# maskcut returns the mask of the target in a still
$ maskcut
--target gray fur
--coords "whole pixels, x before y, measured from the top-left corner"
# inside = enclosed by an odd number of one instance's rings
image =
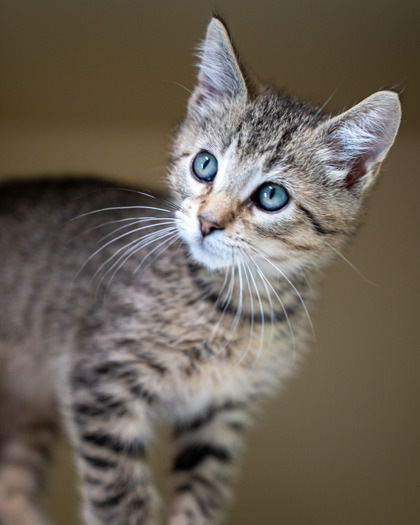
[[[84,518],[86,525],[152,525],[157,523],[158,501],[146,460],[154,419],[165,419],[174,426],[174,499],[169,518],[169,525],[208,525],[218,523],[230,499],[233,478],[244,432],[256,404],[293,374],[302,357],[311,327],[308,310],[313,304],[312,291],[320,271],[358,228],[364,199],[396,135],[401,114],[396,94],[379,92],[342,115],[330,119],[317,110],[261,85],[241,66],[222,21],[213,19],[202,47],[198,84],[190,100],[186,117],[175,135],[169,173],[172,199],[116,189],[111,183],[85,179],[8,183],[0,187],[0,524],[5,525],[46,525],[39,503],[42,484],[59,420],[71,437],[80,478]],[[270,214],[255,205],[255,192],[267,181],[285,186],[290,199],[285,208]],[[219,171],[211,184],[200,181],[190,172],[193,159],[202,150],[211,152],[218,160]],[[204,221],[218,229],[199,230]]]

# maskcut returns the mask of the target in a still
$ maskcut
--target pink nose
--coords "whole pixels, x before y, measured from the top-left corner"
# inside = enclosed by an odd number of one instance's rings
[[[198,218],[200,225],[201,232],[203,236],[204,237],[216,230],[221,230],[224,228],[221,224],[211,220],[202,215],[199,215]]]

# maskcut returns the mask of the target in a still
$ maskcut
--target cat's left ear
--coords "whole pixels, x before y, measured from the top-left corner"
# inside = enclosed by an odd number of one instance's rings
[[[393,143],[399,127],[401,118],[401,108],[398,95],[390,91],[381,91],[372,95],[349,110],[321,124],[317,131],[321,136],[321,140],[323,144],[323,156],[328,168],[332,170],[334,178],[342,178],[346,187],[350,188],[359,183],[370,184]]]
[[[198,82],[189,103],[190,110],[205,112],[226,102],[242,97],[246,99],[248,92],[245,79],[227,29],[223,22],[215,16],[209,24],[204,42],[200,46],[199,56],[200,60],[199,65]]]

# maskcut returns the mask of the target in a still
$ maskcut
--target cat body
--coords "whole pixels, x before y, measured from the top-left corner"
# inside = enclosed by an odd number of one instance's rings
[[[47,523],[37,503],[59,420],[71,437],[79,473],[86,525],[151,525],[157,523],[157,498],[146,459],[155,420],[164,420],[173,425],[175,498],[169,516],[169,525],[206,525],[218,523],[230,498],[232,482],[245,428],[258,401],[284,383],[299,363],[312,329],[309,314],[319,273],[356,230],[361,218],[363,201],[396,135],[401,115],[397,96],[390,92],[379,92],[338,117],[323,117],[319,111],[262,86],[240,66],[224,24],[216,17],[210,24],[202,49],[198,84],[190,100],[186,117],[175,134],[169,170],[172,197],[153,197],[134,188],[123,190],[111,183],[88,179],[4,183],[0,188],[0,524],[5,525],[43,525]]]
[[[129,218],[139,221],[137,227],[154,226],[148,219],[150,205],[160,201],[94,181],[68,180],[18,183],[2,186],[2,198],[6,204],[13,203],[13,213],[3,217],[2,241],[14,252],[6,271],[1,273],[2,345],[1,383],[2,387],[2,436],[5,444],[10,436],[11,455],[21,439],[28,450],[19,454],[39,476],[45,466],[42,454],[54,436],[58,410],[63,414],[79,453],[88,458],[85,470],[89,480],[118,476],[114,463],[120,455],[129,463],[128,470],[142,469],[141,480],[148,476],[144,459],[145,449],[151,437],[152,420],[163,419],[173,424],[179,442],[174,461],[179,486],[184,486],[190,466],[215,452],[227,458],[220,464],[227,479],[235,455],[239,452],[241,434],[248,421],[248,414],[257,398],[268,392],[295,367],[297,357],[283,311],[266,312],[268,329],[263,333],[257,305],[252,334],[249,313],[237,318],[239,292],[234,289],[227,309],[225,300],[215,307],[215,294],[221,291],[224,278],[215,286],[202,280],[199,267],[192,265],[185,248],[174,243],[149,266],[146,259],[140,271],[135,272],[139,262],[151,252],[148,246],[129,259],[111,280],[111,275],[92,278],[97,269],[120,249],[140,237],[132,234],[112,243],[86,264],[93,251],[107,243],[103,239]],[[295,330],[308,322],[290,290],[285,289],[282,297]],[[103,523],[117,523],[112,506],[103,504],[115,497],[115,489],[101,492],[93,485],[104,507]],[[31,275],[22,283],[22,269],[29,256],[31,260]],[[135,502],[128,495],[126,520],[133,519]],[[129,207],[129,209],[90,214],[92,209]],[[26,236],[32,224],[44,224],[44,228]],[[262,344],[268,340],[278,341],[262,351]],[[222,292],[227,296],[231,279],[230,275]],[[205,445],[213,448],[200,450],[200,432]],[[169,213],[160,212],[162,223]],[[244,292],[243,301],[248,302],[250,296]],[[115,257],[104,267],[106,273]],[[220,325],[213,335],[211,328]],[[124,484],[118,490],[128,491]],[[124,449],[117,453],[113,447]]]

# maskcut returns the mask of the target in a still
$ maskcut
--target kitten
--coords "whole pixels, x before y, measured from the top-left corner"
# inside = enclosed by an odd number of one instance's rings
[[[198,81],[174,140],[168,175],[173,199],[155,198],[136,190],[122,191],[107,182],[74,179],[3,183],[0,188],[0,240],[1,246],[0,303],[0,524],[5,525],[45,525],[47,521],[38,504],[50,452],[61,419],[72,441],[80,478],[84,521],[88,525],[149,525],[157,523],[157,499],[146,458],[155,420],[163,419],[173,424],[174,450],[173,473],[175,496],[169,515],[169,525],[206,525],[218,523],[228,502],[244,432],[256,404],[295,372],[311,330],[309,312],[313,299],[311,291],[319,273],[358,228],[364,200],[395,137],[400,123],[400,105],[396,93],[381,91],[334,118],[262,85],[241,65],[222,20],[213,18],[201,49]]]

